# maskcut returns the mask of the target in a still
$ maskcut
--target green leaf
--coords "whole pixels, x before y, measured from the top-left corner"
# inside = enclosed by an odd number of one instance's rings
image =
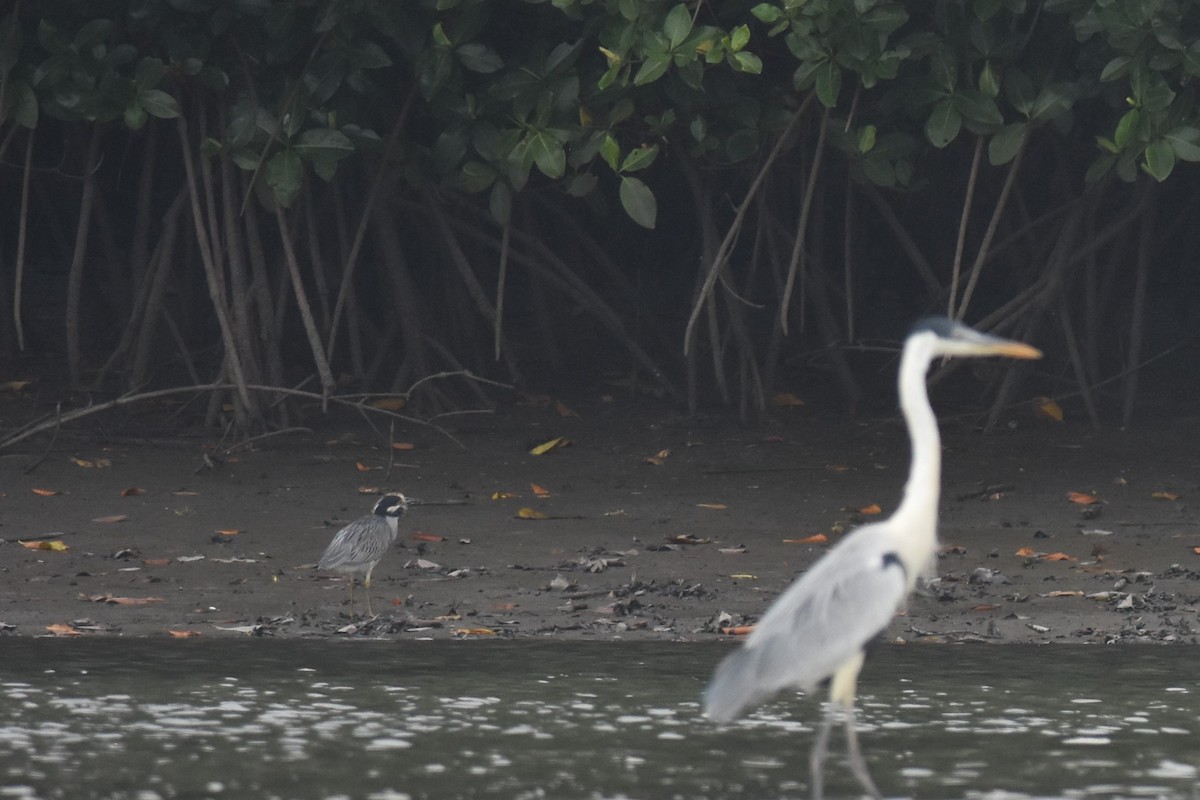
[[[762,73],[762,60],[756,55],[747,51],[736,52],[731,54],[734,62],[739,70],[744,73],[757,75]]]
[[[756,18],[765,23],[770,24],[777,22],[784,16],[784,11],[778,7],[769,3],[760,3],[752,8],[751,12]]]
[[[107,19],[94,19],[84,24],[75,35],[72,45],[78,52],[83,52],[108,39],[114,27],[113,22]]]
[[[162,61],[156,58],[143,58],[139,63],[135,71],[134,78],[135,87],[140,91],[151,89],[157,86],[166,73],[167,67]]]
[[[510,187],[502,182],[495,182],[489,197],[489,210],[495,220],[502,225],[508,224],[511,218],[512,194]]]
[[[1088,168],[1085,175],[1085,181],[1089,183],[1096,183],[1109,173],[1118,159],[1116,155],[1109,153],[1103,153]]]
[[[1000,83],[999,78],[990,61],[984,63],[979,79],[979,88],[982,93],[993,100],[998,96],[1000,88]]]
[[[271,158],[266,167],[265,173],[267,185],[272,189],[276,201],[285,208],[290,207],[298,195],[301,185],[303,173],[302,161],[296,153],[288,148],[277,153]]]
[[[856,146],[859,154],[867,155],[874,147],[876,142],[877,132],[876,126],[872,125],[866,125],[860,130]]]
[[[841,83],[841,71],[831,60],[827,60],[816,69],[815,87],[818,99],[827,108],[832,108],[836,106]]]
[[[614,172],[618,171],[618,166],[620,158],[620,151],[619,144],[611,134],[606,134],[600,149],[601,156]]]
[[[1065,83],[1058,83],[1047,86],[1039,93],[1030,110],[1031,118],[1040,121],[1047,121],[1053,119],[1070,110],[1077,95],[1077,90],[1074,85]]]
[[[564,175],[566,155],[562,144],[544,132],[540,132],[531,136],[528,140],[528,147],[534,161],[540,171],[549,178],[556,179]]]
[[[1100,76],[1100,82],[1109,82],[1124,76],[1129,72],[1132,62],[1132,58],[1128,56],[1117,56],[1109,61],[1102,70]]]
[[[326,183],[331,183],[336,176],[337,168],[337,161],[314,161],[312,164],[314,172],[320,179]]]
[[[180,115],[180,108],[175,98],[163,91],[156,89],[148,89],[138,94],[138,104],[152,116],[165,119],[175,118]]]
[[[573,176],[568,182],[566,189],[568,195],[578,198],[586,197],[595,189],[598,183],[598,179],[593,173],[581,173]]]
[[[667,15],[664,25],[663,32],[666,36],[671,50],[678,48],[688,36],[692,27],[692,18],[686,5],[680,3],[672,8]]]
[[[1158,139],[1147,146],[1145,153],[1145,171],[1160,182],[1166,180],[1173,170],[1176,162],[1175,154],[1170,144],[1162,139]]]
[[[925,131],[929,140],[935,147],[940,149],[945,147],[956,138],[961,128],[962,120],[951,99],[947,98],[937,103],[925,125]]]
[[[304,160],[334,162],[352,154],[354,150],[353,144],[347,136],[338,130],[328,128],[307,130],[301,133],[292,149],[299,156]]]
[[[671,58],[665,54],[649,56],[641,65],[634,77],[634,86],[641,86],[653,82],[665,74],[671,62]]]
[[[1189,162],[1200,162],[1200,129],[1188,126],[1182,126],[1173,129],[1164,135],[1163,139],[1169,143],[1178,159]]]
[[[432,33],[434,43],[444,47],[451,47],[452,43],[445,30],[441,22],[437,22],[434,26]]]
[[[634,177],[622,176],[619,193],[622,204],[626,212],[634,222],[645,228],[654,229],[656,224],[657,204],[653,193],[643,182]]]
[[[1131,109],[1122,116],[1118,123],[1113,139],[1119,149],[1125,150],[1133,140],[1140,122],[1140,110],[1136,109]]]
[[[620,173],[627,173],[637,171],[645,168],[649,166],[654,162],[659,150],[658,145],[650,145],[640,147],[632,151],[626,156],[619,169]]]
[[[750,40],[750,32],[748,26],[744,24],[733,29],[730,33],[730,47],[735,53],[743,50]]]
[[[1006,72],[1004,80],[1004,86],[1007,98],[1012,106],[1021,113],[1030,117],[1037,94],[1032,82],[1026,74],[1017,68],[1009,68]]]
[[[491,186],[497,176],[494,169],[489,165],[476,161],[469,161],[462,165],[461,172],[462,180],[465,190],[471,193],[482,192]]]
[[[1021,148],[1028,134],[1028,125],[1024,122],[1005,126],[992,136],[988,144],[988,154],[989,162],[994,166],[1002,165],[1010,162]]]
[[[140,130],[145,124],[148,119],[148,115],[143,107],[136,105],[128,107],[123,114],[125,125],[131,130]]]
[[[872,156],[864,159],[861,163],[864,175],[873,184],[885,188],[889,188],[895,185],[897,178],[895,169],[892,163],[886,158]]]
[[[962,89],[953,94],[951,98],[955,108],[963,118],[987,125],[1003,125],[1003,118],[994,100],[978,90]]]
[[[484,45],[476,43],[468,43],[457,48],[455,52],[460,62],[469,70],[483,74],[489,74],[500,70],[503,66],[503,60],[495,51]]]

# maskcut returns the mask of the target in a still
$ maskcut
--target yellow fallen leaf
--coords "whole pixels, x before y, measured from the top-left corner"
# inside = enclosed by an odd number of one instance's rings
[[[1082,597],[1085,593],[1080,590],[1059,590],[1047,593],[1043,596],[1052,598],[1063,597]]]
[[[1151,498],[1173,501],[1180,499],[1181,495],[1173,492],[1165,491],[1156,491],[1151,494]]]
[[[517,511],[516,518],[530,520],[544,520],[548,518],[546,514],[529,507],[523,507]]]
[[[782,543],[789,544],[825,544],[828,542],[828,538],[824,533],[820,533],[797,539],[784,539]]]
[[[570,441],[564,437],[556,437],[530,449],[529,453],[532,455],[542,455],[556,448],[564,447],[570,444]]]
[[[660,467],[671,454],[670,449],[663,449],[654,454],[643,459],[644,463],[652,464]]]
[[[19,544],[28,549],[49,551],[64,552],[69,550],[69,546],[60,540],[23,541],[18,539]]]
[[[731,579],[738,580],[757,580],[757,575],[746,573],[742,573],[738,574],[734,574],[729,576]]]
[[[722,503],[696,503],[697,507],[712,510],[723,510],[727,509],[727,505]]]
[[[1038,417],[1058,422],[1062,422],[1064,418],[1064,413],[1060,405],[1052,399],[1047,397],[1038,397],[1035,412]]]
[[[85,468],[92,468],[96,466],[94,462],[89,461],[81,459],[77,457],[73,457],[69,460],[74,463],[78,466]]]
[[[57,636],[78,636],[83,635],[83,632],[68,624],[64,623],[57,623],[52,625],[46,626],[46,630]]]
[[[744,636],[748,635],[754,630],[755,626],[751,625],[744,625],[742,626],[736,626],[722,627],[719,629],[721,634],[737,636]]]
[[[771,400],[771,405],[775,407],[802,407],[806,404],[794,394],[789,392],[781,392],[773,394]]]
[[[380,487],[366,486],[360,486],[357,490],[360,495],[379,495],[383,493]]]
[[[542,486],[536,483],[531,483],[530,485],[531,489],[536,496],[542,497],[546,497],[551,494],[549,490]]]
[[[839,473],[851,470],[852,469],[849,465],[835,464],[829,464],[825,465],[825,469],[832,472]]]
[[[496,500],[502,500],[511,499],[517,496],[513,493],[504,491],[496,491],[491,494],[491,499]]]
[[[407,400],[402,397],[386,397],[374,400],[369,403],[370,406],[377,409],[396,412],[403,410],[407,404]]]

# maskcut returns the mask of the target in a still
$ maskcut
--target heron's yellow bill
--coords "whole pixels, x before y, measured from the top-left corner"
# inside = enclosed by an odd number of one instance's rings
[[[1011,358],[1032,360],[1042,358],[1043,354],[1041,350],[1030,345],[1024,343],[1012,341],[1005,341],[996,344],[992,349],[995,354]]]

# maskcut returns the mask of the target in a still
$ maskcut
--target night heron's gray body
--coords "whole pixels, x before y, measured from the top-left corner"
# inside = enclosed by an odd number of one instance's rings
[[[704,695],[705,712],[711,719],[728,722],[748,707],[788,686],[810,691],[825,680],[830,680],[830,702],[810,756],[813,797],[821,798],[823,767],[833,717],[841,715],[845,724],[850,769],[872,797],[880,796],[862,757],[853,721],[857,678],[864,661],[866,645],[884,631],[913,588],[919,576],[929,573],[936,557],[941,451],[937,422],[926,394],[925,375],[932,361],[938,357],[999,355],[1026,359],[1039,358],[1042,354],[1031,346],[980,333],[942,316],[920,321],[905,341],[899,372],[899,398],[912,446],[912,463],[902,502],[890,519],[863,526],[850,533],[776,599],[743,644],[721,663]]]
[[[352,615],[354,604],[354,585],[356,576],[362,575],[366,594],[368,615],[372,614],[370,600],[371,576],[374,568],[391,547],[397,536],[399,518],[403,516],[408,506],[408,499],[403,494],[391,494],[380,499],[371,513],[351,522],[339,531],[324,552],[318,564],[318,569],[346,574],[350,583],[350,602]]]

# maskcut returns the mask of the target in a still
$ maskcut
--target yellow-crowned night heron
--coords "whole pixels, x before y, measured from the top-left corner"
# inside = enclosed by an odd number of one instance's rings
[[[323,554],[318,565],[319,569],[347,574],[349,579],[351,614],[353,614],[355,577],[362,574],[367,600],[367,612],[371,616],[370,591],[372,571],[396,539],[398,522],[408,508],[408,500],[403,494],[390,494],[378,500],[371,514],[361,517],[342,528],[336,535]]]

